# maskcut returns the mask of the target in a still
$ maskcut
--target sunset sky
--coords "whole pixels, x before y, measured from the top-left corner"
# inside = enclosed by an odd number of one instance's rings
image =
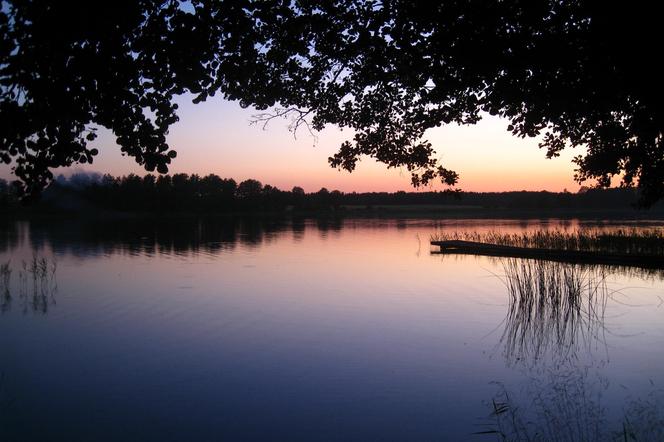
[[[405,169],[391,169],[369,158],[363,158],[352,174],[329,167],[327,158],[335,152],[343,141],[352,137],[352,131],[330,127],[318,134],[316,140],[304,129],[299,130],[295,139],[288,129],[288,121],[274,119],[264,131],[261,125],[251,125],[250,121],[256,110],[243,109],[236,103],[217,98],[195,105],[186,97],[179,97],[179,121],[171,129],[168,142],[179,154],[170,167],[171,173],[196,173],[201,175],[212,173],[240,181],[251,177],[286,190],[298,185],[309,191],[316,191],[322,187],[348,192],[414,190],[410,185],[410,174]],[[547,160],[544,151],[537,147],[538,139],[523,139],[514,137],[506,131],[507,121],[498,118],[487,116],[476,126],[461,126],[451,125],[429,131],[426,136],[433,144],[439,158],[445,166],[458,172],[461,176],[458,188],[469,191],[540,190],[559,191],[565,189],[574,192],[580,187],[573,180],[573,165],[570,159],[583,151],[569,149],[559,158]],[[131,158],[122,156],[110,131],[100,131],[100,137],[93,143],[100,151],[93,165],[75,165],[67,169],[56,169],[55,174],[69,174],[73,170],[84,170],[121,175],[130,173],[145,174],[145,170]],[[0,178],[12,179],[9,166],[1,165]],[[421,190],[444,189],[443,185],[437,184]]]

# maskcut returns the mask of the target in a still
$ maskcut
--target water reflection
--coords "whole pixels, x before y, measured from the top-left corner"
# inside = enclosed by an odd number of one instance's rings
[[[23,260],[16,272],[10,261],[0,265],[0,312],[5,313],[11,309],[15,297],[17,297],[21,305],[20,309],[24,313],[31,311],[35,313],[46,314],[50,306],[55,305],[58,287],[56,278],[57,264],[56,260],[51,258],[33,256],[31,260],[27,261]],[[17,274],[17,282],[13,285],[12,274]]]
[[[605,311],[613,293],[607,286],[607,276],[617,269],[604,266],[592,266],[540,260],[510,258],[500,260],[504,271],[502,279],[507,290],[508,306],[500,342],[507,365],[522,373],[522,381],[518,387],[495,382],[499,389],[487,404],[490,415],[476,434],[497,436],[500,441],[605,441],[612,440],[657,441],[664,440],[664,389],[657,388],[652,380],[646,394],[641,393],[625,399],[626,387],[613,385],[604,373],[609,365]]]
[[[145,218],[102,220],[48,220],[40,219],[22,222],[8,223],[0,229],[4,233],[0,237],[0,253],[14,250],[22,246],[39,251],[51,248],[57,253],[83,257],[111,255],[115,253],[127,253],[131,255],[182,254],[202,254],[213,255],[226,251],[233,251],[239,244],[250,249],[272,242],[277,234],[291,232],[295,241],[302,239],[306,228],[305,220],[298,218],[291,219],[251,217],[247,218],[218,217],[197,219],[187,218],[173,218],[165,219]],[[329,232],[339,232],[344,224],[342,219],[316,219],[315,227],[324,238]]]
[[[605,340],[604,315],[609,294],[606,283],[606,269],[599,266],[587,266],[549,261],[511,258],[502,261],[505,274],[503,280],[507,289],[508,305],[504,329],[500,342],[504,345],[504,352],[508,365],[521,364],[532,367],[542,362],[558,364],[578,358],[580,352],[591,352],[600,346],[606,349]]]
[[[577,442],[628,441],[664,441],[664,389],[657,388],[653,382],[651,390],[646,396],[628,399],[621,408],[615,409],[610,397],[611,383],[600,371],[590,367],[570,366],[550,371],[543,377],[526,379],[521,389],[509,391],[504,385],[498,384],[498,392],[487,405],[491,413],[477,434],[496,435],[500,441],[554,441]]]
[[[487,434],[497,434],[502,441],[551,441],[586,442],[611,440],[612,431],[607,431],[607,423],[603,408],[602,396],[608,386],[607,381],[588,369],[578,369],[572,367],[554,371],[541,378],[527,378],[521,390],[511,391],[498,382],[498,390],[489,405],[491,412],[489,420],[485,425]]]
[[[382,230],[389,229],[399,231],[422,227],[428,232],[434,232],[443,230],[484,232],[489,231],[519,232],[544,228],[568,230],[580,229],[587,225],[610,229],[614,225],[606,222],[555,219],[549,220],[517,220],[447,219],[433,220],[366,218],[359,219],[334,216],[323,216],[314,218],[292,217],[219,217],[146,217],[70,219],[56,218],[37,218],[27,221],[0,220],[0,254],[11,253],[22,246],[38,252],[51,248],[57,253],[67,253],[77,257],[106,256],[116,253],[127,253],[131,255],[182,254],[203,254],[212,255],[227,251],[232,251],[239,246],[251,249],[285,236],[296,243],[303,239],[308,229],[316,231],[320,238],[327,239],[338,237],[342,230]],[[664,276],[664,271],[657,271],[626,268],[619,271]],[[623,220],[619,226],[629,225]],[[646,223],[655,227],[662,224]],[[421,238],[427,238],[428,233]]]
[[[11,274],[12,270],[10,265],[10,261],[0,265],[0,311],[4,312],[8,310],[11,303],[11,294],[10,290]]]
[[[206,219],[44,220],[16,223],[0,222],[0,264],[11,259],[10,283],[0,286],[0,295],[10,295],[11,312],[0,318],[1,371],[6,371],[12,396],[20,399],[9,432],[27,435],[19,440],[124,440],[128,439],[227,440],[468,440],[479,417],[486,416],[482,403],[496,392],[491,380],[503,381],[511,409],[536,411],[533,401],[553,403],[552,392],[590,407],[580,422],[590,422],[598,393],[602,395],[598,405],[631,406],[616,385],[626,384],[642,404],[649,403],[648,388],[638,382],[649,377],[661,383],[662,349],[662,310],[633,308],[614,303],[613,286],[643,284],[639,272],[628,276],[612,269],[517,261],[510,264],[484,257],[431,255],[426,253],[429,235],[441,229],[541,229],[544,221],[452,220],[210,218]],[[52,284],[28,271],[34,255],[58,262]],[[652,291],[629,303],[648,304],[663,284],[654,277],[649,284]],[[549,425],[543,416],[555,413],[566,403],[532,415],[539,425]],[[624,422],[623,418],[602,410],[606,422]],[[145,416],[172,426],[146,426]],[[20,315],[26,308],[49,315]],[[58,287],[61,293],[49,297],[47,287]],[[574,417],[585,412],[568,404]],[[496,406],[508,402],[505,397],[495,396]],[[657,416],[644,405],[641,414]],[[561,228],[579,228],[577,220]],[[585,379],[573,370],[589,370]]]

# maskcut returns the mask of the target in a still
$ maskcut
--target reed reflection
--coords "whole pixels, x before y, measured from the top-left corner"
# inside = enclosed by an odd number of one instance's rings
[[[609,364],[608,346],[606,341],[605,312],[614,292],[607,287],[607,276],[615,272],[639,269],[565,263],[552,261],[503,257],[500,261],[504,270],[503,281],[508,293],[508,306],[500,341],[507,365],[520,370],[523,375],[518,386],[507,386],[497,381],[498,391],[487,403],[490,413],[479,434],[495,436],[502,441],[557,441],[664,440],[664,389],[658,388],[652,381],[649,389],[633,394],[625,387],[616,388],[603,373]],[[604,357],[596,358],[599,349]],[[645,277],[653,274],[645,269]]]
[[[652,384],[649,392],[641,396],[630,397],[617,401],[615,397],[616,393],[608,379],[593,367],[579,367],[572,364],[547,372],[545,376],[526,378],[521,388],[510,389],[499,383],[495,396],[486,404],[490,413],[478,434],[497,436],[499,441],[553,441],[576,442],[629,441],[664,441],[664,390]]]
[[[11,304],[12,299],[10,289],[11,274],[12,270],[10,266],[10,261],[0,265],[0,309],[3,313],[9,309]]]
[[[588,353],[600,347],[606,348],[604,336],[604,315],[609,294],[606,282],[606,271],[603,267],[569,264],[551,261],[510,258],[502,261],[505,274],[503,280],[508,292],[508,306],[503,333],[500,339],[508,365],[519,364],[532,367],[543,361],[559,364],[578,357],[580,350]]]
[[[10,261],[0,265],[0,310],[3,314],[11,309],[16,294],[21,305],[20,308],[23,313],[30,311],[34,313],[46,314],[50,306],[55,305],[58,287],[56,277],[57,263],[54,259],[34,256],[30,261],[23,260],[17,269],[17,284],[12,284],[12,274],[14,270]]]

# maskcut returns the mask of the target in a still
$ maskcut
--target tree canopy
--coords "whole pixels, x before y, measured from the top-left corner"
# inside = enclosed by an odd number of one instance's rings
[[[167,172],[175,153],[166,142],[169,127],[177,121],[176,95],[191,93],[197,103],[217,93],[263,112],[257,118],[290,117],[294,130],[303,125],[317,131],[329,124],[352,129],[355,133],[329,160],[332,166],[352,171],[361,156],[370,156],[390,167],[407,167],[416,186],[438,178],[450,185],[457,183],[458,174],[439,163],[425,133],[428,129],[448,123],[475,124],[485,112],[509,119],[508,130],[520,137],[541,136],[547,157],[555,157],[566,147],[583,147],[585,152],[575,158],[577,181],[595,180],[599,186],[609,186],[616,175],[624,186],[639,185],[644,205],[664,196],[664,100],[659,72],[655,66],[658,20],[655,6],[567,0],[445,0],[437,2],[337,0],[307,1],[194,0],[190,1],[64,2],[53,0],[2,1],[0,20],[0,160],[10,164],[28,192],[37,192],[52,179],[51,168],[92,161],[97,151],[89,147],[98,126],[112,130],[122,151],[151,171]]]

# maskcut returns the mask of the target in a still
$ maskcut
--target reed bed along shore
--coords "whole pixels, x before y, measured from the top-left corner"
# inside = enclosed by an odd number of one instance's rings
[[[504,233],[497,231],[492,231],[483,233],[475,232],[440,232],[431,236],[431,241],[445,241],[458,240],[525,248],[570,251],[584,251],[617,254],[652,256],[664,255],[664,231],[652,229],[618,229],[609,231],[593,229],[570,232],[551,230],[542,230],[520,233]]]

